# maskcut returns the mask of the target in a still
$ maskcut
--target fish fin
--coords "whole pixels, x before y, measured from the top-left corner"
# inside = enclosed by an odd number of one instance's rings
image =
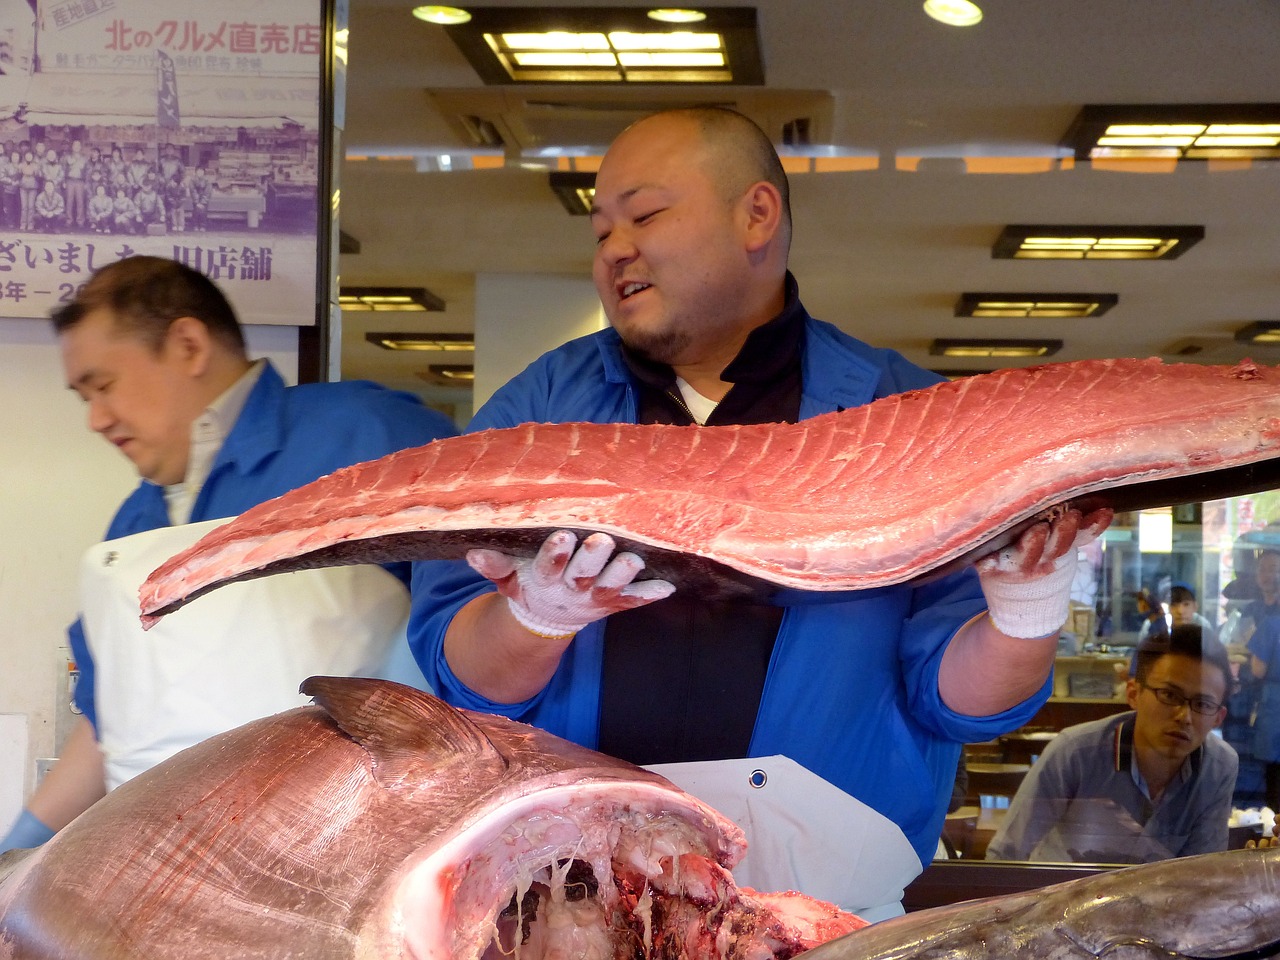
[[[480,728],[470,721],[464,714],[435,697],[417,689],[389,681],[361,678],[312,676],[301,683],[300,692],[313,698],[346,735],[363,747],[370,756],[373,776],[383,787],[396,787],[403,783],[422,784],[449,778],[454,765],[466,763],[470,776],[486,771],[503,776],[509,763]]]

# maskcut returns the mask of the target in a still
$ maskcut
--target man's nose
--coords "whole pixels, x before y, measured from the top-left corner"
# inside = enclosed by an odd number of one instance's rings
[[[114,421],[114,417],[106,403],[100,399],[94,398],[89,400],[88,409],[88,425],[91,430],[101,433],[109,429]]]

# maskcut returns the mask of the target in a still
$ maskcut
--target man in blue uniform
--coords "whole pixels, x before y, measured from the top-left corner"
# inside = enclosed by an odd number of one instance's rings
[[[784,606],[709,603],[658,580],[634,580],[643,564],[599,533],[578,544],[567,530],[552,535],[532,562],[481,549],[462,563],[422,563],[415,570],[409,642],[434,689],[455,705],[501,713],[638,763],[681,766],[676,780],[733,817],[750,804],[752,858],[786,834],[781,867],[747,874],[753,886],[796,889],[863,911],[885,905],[935,852],[963,741],[985,741],[1027,722],[1048,694],[1047,680],[1067,608],[1077,545],[1100,532],[1110,517],[1071,514],[1031,529],[1017,546],[984,561],[981,585],[972,570],[924,585],[870,591],[850,601]],[[935,383],[940,379],[890,351],[875,349],[806,314],[786,265],[791,229],[786,177],[768,138],[745,117],[727,110],[703,109],[662,113],[634,123],[610,147],[597,176],[592,222],[597,242],[593,276],[611,328],[548,352],[492,397],[469,429],[564,421],[730,424],[794,421]],[[805,798],[834,787],[828,824],[793,814]],[[868,858],[864,843],[887,843],[892,832],[901,869],[886,868],[888,850]],[[879,895],[855,889],[857,877],[879,872],[890,877]],[[778,823],[761,826],[762,797],[777,790]],[[861,814],[870,814],[873,828],[854,827]]]
[[[132,461],[143,481],[112,518],[106,540],[123,544],[150,531],[158,535],[171,526],[230,517],[341,467],[456,433],[450,420],[411,397],[364,381],[287,386],[268,360],[249,361],[240,324],[222,292],[204,276],[171,260],[139,255],[98,270],[75,300],[54,314],[68,384],[85,402],[89,425]],[[0,849],[39,844],[102,796],[111,778],[111,756],[104,757],[98,737],[107,715],[98,716],[104,693],[119,706],[130,707],[129,677],[94,659],[99,646],[78,621],[69,634],[80,677],[74,700],[82,713],[59,757]],[[175,716],[151,720],[159,737],[180,720],[182,704],[202,704],[206,712],[221,699],[235,700],[240,681],[251,679],[261,663],[229,663],[199,627],[155,647],[156,655],[181,657],[185,650],[200,651],[206,660],[179,665],[197,689],[174,701]],[[123,655],[137,654],[136,617],[116,616],[102,621],[123,638],[113,649]],[[99,690],[100,668],[113,678],[111,691]],[[114,730],[115,742],[130,741],[131,730]],[[407,565],[390,571],[407,584]],[[119,558],[109,551],[102,562],[112,566]],[[256,641],[267,649],[273,641],[269,635]],[[184,745],[169,743],[165,753]]]

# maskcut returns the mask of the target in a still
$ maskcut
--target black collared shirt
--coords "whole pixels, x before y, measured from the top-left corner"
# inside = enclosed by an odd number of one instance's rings
[[[671,598],[608,618],[605,634],[599,748],[605,752],[640,764],[743,757],[747,753],[782,610],[775,606],[706,600],[677,591]],[[788,273],[785,308],[777,317],[752,331],[738,355],[720,376],[733,385],[708,419],[707,426],[798,421],[802,386],[801,367],[806,313],[799,303],[795,281]],[[623,352],[637,385],[639,423],[693,424],[670,367]]]

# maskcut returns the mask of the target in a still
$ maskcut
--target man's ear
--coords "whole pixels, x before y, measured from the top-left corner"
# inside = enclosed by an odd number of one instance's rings
[[[195,377],[201,376],[208,371],[214,346],[211,334],[206,324],[194,317],[184,316],[172,321],[166,333],[164,348],[169,358],[181,364],[188,374]]]
[[[782,226],[783,219],[781,194],[774,185],[766,181],[759,181],[751,186],[743,195],[742,206],[746,218],[747,240],[747,248],[749,252],[757,252],[769,244],[778,234]]]
[[[1126,697],[1129,708],[1136,709],[1138,696],[1141,688],[1138,682],[1135,678],[1128,678],[1126,682]]]

